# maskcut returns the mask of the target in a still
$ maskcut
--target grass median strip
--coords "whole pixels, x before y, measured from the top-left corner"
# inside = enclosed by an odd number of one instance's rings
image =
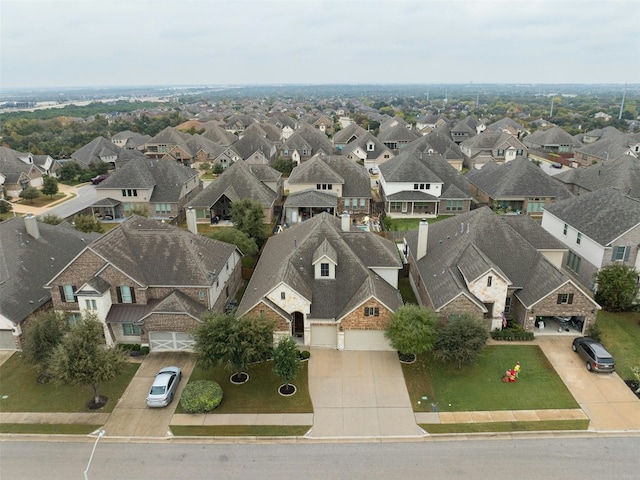
[[[537,431],[562,431],[587,430],[589,425],[589,419],[575,419],[573,420],[528,421],[507,422],[467,423],[445,424],[419,424],[420,427],[431,434],[460,433],[487,433]]]
[[[28,424],[0,423],[0,433],[7,434],[41,434],[52,435],[56,434],[79,435],[87,435],[97,430],[103,426],[101,425],[73,424]]]
[[[281,425],[226,425],[222,426],[172,426],[171,429],[175,436],[303,436],[312,426],[289,425],[285,426]]]

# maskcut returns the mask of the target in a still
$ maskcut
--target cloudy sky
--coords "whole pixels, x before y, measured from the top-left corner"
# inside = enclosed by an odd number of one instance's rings
[[[272,84],[304,83],[321,84],[350,83],[640,83],[640,2],[636,0],[512,0],[508,1],[462,0],[368,0],[0,0],[0,88],[38,87],[161,85]]]

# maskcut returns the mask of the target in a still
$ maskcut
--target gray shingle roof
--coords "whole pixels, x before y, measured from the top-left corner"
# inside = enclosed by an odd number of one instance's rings
[[[24,218],[14,217],[0,223],[0,313],[16,323],[20,322],[51,299],[50,291],[42,287],[92,241],[100,237],[100,234],[79,232],[66,222],[55,226],[38,222],[40,238],[36,239],[27,234]]]
[[[436,311],[463,293],[481,304],[468,289],[460,269],[461,264],[467,271],[476,273],[494,265],[500,271],[511,281],[511,286],[517,289],[515,295],[527,306],[533,305],[569,280],[541,255],[532,245],[507,223],[486,206],[457,216],[434,223],[429,226],[427,254],[416,263]],[[406,238],[411,251],[416,252],[418,229],[408,232]]]
[[[292,193],[286,199],[284,204],[285,208],[315,207],[318,208],[335,208],[337,205],[337,195],[324,192],[313,189],[310,189]]]
[[[261,151],[265,158],[269,159],[271,151],[273,147],[273,143],[257,134],[256,132],[249,132],[248,134],[244,135],[236,142],[231,147],[245,160],[252,156],[255,152]]]
[[[640,228],[640,199],[629,197],[617,190],[610,188],[580,195],[571,199],[549,205],[545,210],[603,246],[607,246],[622,234],[633,228]]]
[[[205,131],[201,135],[206,138],[221,146],[230,146],[238,140],[238,136],[232,133],[217,125],[212,125],[207,127]]]
[[[85,166],[89,166],[91,163],[98,164],[104,163],[104,158],[113,156],[118,157],[122,151],[122,149],[108,140],[101,136],[96,138],[71,154],[71,158]]]
[[[555,178],[567,184],[574,184],[587,191],[593,191],[605,188],[615,188],[634,198],[640,198],[640,159],[627,155],[622,156],[598,163],[590,166],[567,170],[555,176]]]
[[[311,301],[310,318],[329,319],[339,319],[353,308],[373,295],[393,310],[403,305],[398,291],[376,275],[370,268],[377,267],[401,268],[401,264],[395,245],[382,237],[356,229],[346,232],[341,230],[341,220],[324,212],[269,239],[238,308],[238,313],[242,315],[252,308],[272,289],[282,281]],[[336,254],[337,263],[335,280],[314,280],[313,260],[316,251],[325,241],[330,243]]]
[[[349,125],[343,129],[335,133],[333,139],[334,144],[345,144],[354,139],[359,138],[369,132],[354,122]]]
[[[245,161],[239,160],[231,165],[214,181],[205,188],[188,203],[187,206],[197,208],[211,208],[223,194],[230,198],[233,202],[234,199],[247,198],[259,202],[266,208],[273,206],[278,195],[258,179],[252,171],[253,166],[248,165]]]
[[[580,147],[583,145],[575,139],[568,133],[559,126],[554,126],[546,130],[538,130],[527,136],[522,140],[524,144],[531,147],[536,148],[547,146],[568,145],[572,146],[575,148]]]

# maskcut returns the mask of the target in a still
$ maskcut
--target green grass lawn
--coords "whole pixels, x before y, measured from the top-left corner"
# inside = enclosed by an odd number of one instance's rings
[[[222,425],[220,426],[172,426],[171,429],[173,434],[177,436],[303,436],[312,426],[270,425]]]
[[[18,203],[25,206],[42,207],[58,201],[66,197],[65,193],[57,193],[51,197],[48,195],[42,195],[32,200],[20,200]]]
[[[626,379],[632,379],[633,377],[631,370],[632,366],[640,366],[640,314],[636,313],[614,313],[599,311],[597,318],[597,324],[601,331],[601,339],[604,346],[608,349],[615,359],[616,365],[616,370],[621,378]]]
[[[88,435],[101,427],[101,425],[73,424],[12,424],[4,423],[0,425],[0,433],[11,434],[34,434],[51,435],[56,434],[79,435]]]
[[[578,405],[541,350],[535,345],[486,346],[476,365],[458,370],[453,365],[445,365],[432,359],[429,354],[421,355],[414,364],[403,364],[404,376],[414,411],[432,411],[432,404],[436,404],[439,411],[487,411],[494,410],[561,409],[578,408]],[[519,380],[514,383],[503,383],[501,379],[507,369],[512,368],[518,360],[522,366]]]
[[[405,304],[409,303],[418,304],[416,297],[411,286],[409,277],[403,277],[399,279],[398,288],[401,294],[403,300]]]
[[[394,231],[398,231],[411,230],[418,228],[421,218],[394,218],[390,219],[391,225],[390,230]],[[436,218],[425,218],[429,224],[446,219],[451,217],[453,215],[440,215]]]
[[[20,354],[16,353],[0,367],[0,412],[89,412],[108,413],[112,411],[138,369],[139,363],[128,363],[123,373],[117,378],[101,385],[99,393],[109,398],[108,403],[100,410],[89,410],[86,405],[93,395],[93,389],[88,386],[72,386],[37,383],[38,374],[32,366],[23,360]]]
[[[224,394],[222,402],[212,413],[236,414],[241,413],[312,413],[313,409],[308,390],[308,362],[304,362],[296,380],[292,382],[298,390],[294,395],[287,397],[281,396],[278,392],[278,387],[283,384],[282,380],[272,372],[273,362],[269,361],[251,366],[246,370],[250,377],[248,382],[240,385],[230,383],[231,372],[222,367],[203,369],[197,364],[189,380],[190,382],[200,380],[214,380],[222,387]],[[185,413],[179,404],[175,413]]]
[[[441,424],[420,424],[420,427],[431,434],[458,433],[508,432],[531,431],[583,430],[587,430],[589,425],[589,419],[575,419],[577,420],[531,421],[507,422],[473,423]]]

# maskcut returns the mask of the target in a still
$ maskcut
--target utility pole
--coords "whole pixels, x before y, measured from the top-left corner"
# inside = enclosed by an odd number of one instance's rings
[[[552,95],[552,100],[551,105],[549,117],[551,118],[553,114],[553,110],[555,98],[555,94],[553,97]]]
[[[625,88],[623,92],[623,95],[619,113],[618,120],[621,120],[623,111],[624,109],[624,105],[626,94],[626,87],[627,85],[625,83]]]

